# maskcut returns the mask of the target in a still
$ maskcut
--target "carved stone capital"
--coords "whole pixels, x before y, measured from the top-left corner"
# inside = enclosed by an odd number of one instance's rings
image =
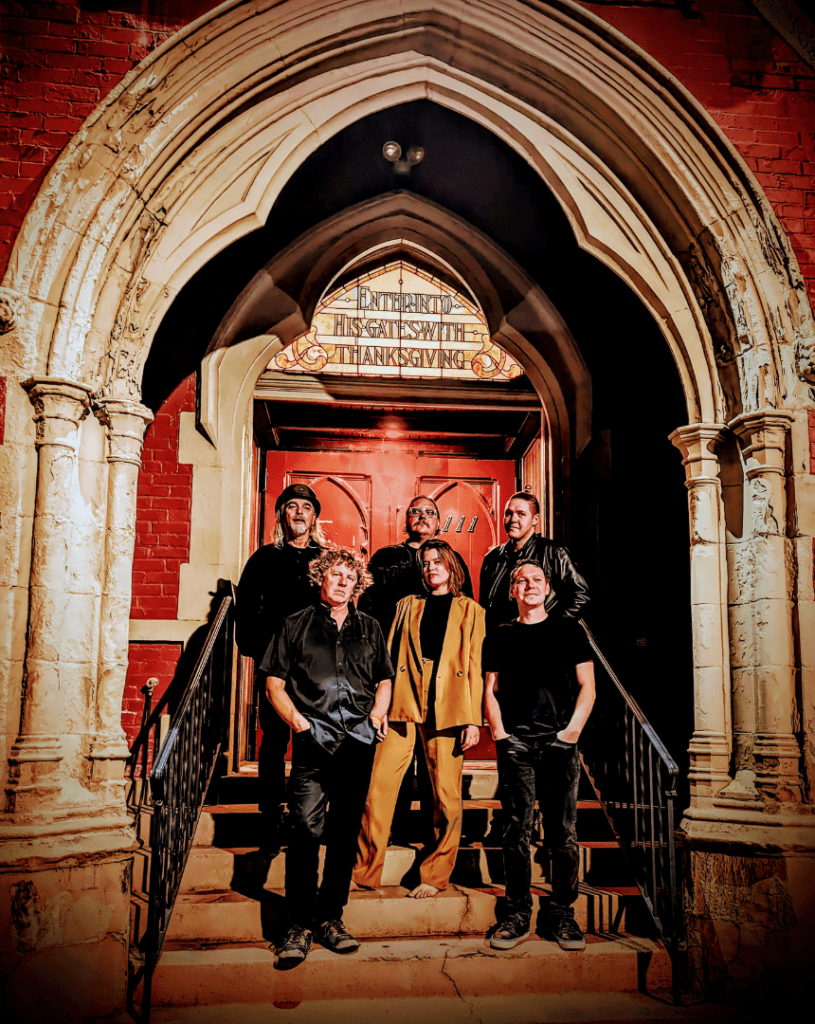
[[[669,439],[682,455],[688,486],[694,486],[695,482],[719,484],[719,459],[715,449],[723,438],[727,427],[723,424],[696,423],[678,428],[669,435]]]
[[[111,463],[127,463],[141,467],[141,453],[145,430],[154,418],[152,411],[145,406],[135,401],[109,398],[111,399],[97,399],[94,403],[94,412],[107,429],[108,443],[107,461]]]
[[[783,475],[784,471],[787,434],[794,419],[794,414],[787,410],[768,409],[740,415],[728,424],[738,438],[742,448],[748,478],[770,474],[779,474]]]
[[[76,449],[76,430],[90,408],[91,389],[85,385],[59,378],[31,378],[21,384],[27,392],[35,410],[35,422],[37,426],[36,446],[53,445]]]
[[[0,286],[0,335],[9,333],[17,327],[22,311],[22,298],[16,291]]]

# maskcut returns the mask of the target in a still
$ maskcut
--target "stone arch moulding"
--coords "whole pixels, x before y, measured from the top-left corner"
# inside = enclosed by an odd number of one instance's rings
[[[484,312],[492,336],[523,365],[539,397],[548,422],[553,463],[558,466],[558,484],[568,475],[572,455],[579,455],[591,437],[591,379],[579,350],[561,317],[537,284],[501,249],[463,219],[429,201],[408,192],[396,192],[348,208],[302,235],[254,276],[219,325],[201,366],[199,407],[202,430],[217,445],[219,430],[216,413],[223,350],[246,337],[245,323],[255,333],[275,334],[285,345],[307,329],[320,298],[338,277],[348,274],[371,254],[389,243],[402,246],[404,253],[426,263],[437,263],[471,293]]]
[[[444,104],[488,127],[529,160],[559,199],[582,245],[605,261],[636,290],[660,324],[680,369],[691,421],[721,422],[742,410],[787,404],[805,395],[796,371],[814,379],[812,317],[789,244],[750,173],[698,104],[660,68],[619,34],[568,0],[537,8],[520,1],[452,0],[442,15],[424,0],[358,0],[353,10],[324,1],[235,0],[189,26],[146,59],[90,116],[51,171],[20,232],[4,285],[23,307],[17,334],[27,371],[86,381],[107,396],[136,398],[145,355],[160,317],[184,282],[218,250],[263,222],[288,175],[323,139],[372,110],[422,97]],[[715,360],[735,364],[740,386],[727,411]],[[718,330],[715,347],[694,292]],[[744,382],[753,375],[761,381],[757,392]]]
[[[790,244],[751,173],[697,102],[646,54],[571,0],[450,0],[441,12],[431,0],[232,0],[183,30],[143,61],[94,111],[54,165],[23,223],[4,282],[3,299],[20,310],[16,329],[6,336],[13,379],[46,376],[86,390],[95,402],[137,401],[144,362],[158,323],[179,290],[215,253],[264,222],[290,174],[327,138],[370,112],[422,97],[446,106],[488,128],[528,161],[559,200],[582,246],[627,281],[656,319],[676,361],[695,433],[679,436],[689,472],[706,485],[719,463],[713,452],[718,427],[736,422],[749,452],[766,447],[768,410],[791,409],[802,419],[815,378],[815,335],[810,307]],[[789,664],[784,663],[783,713],[759,725],[766,763],[793,764],[797,742],[790,731]],[[709,720],[700,760],[712,749],[719,767],[704,778],[725,780],[729,743],[725,684],[715,683],[717,707],[699,709],[700,720]],[[708,644],[701,599],[698,622],[699,651],[716,654],[709,678],[727,679],[727,627],[720,614]],[[790,605],[779,599],[771,630],[791,637]],[[24,394],[15,388],[8,415],[23,418]],[[723,544],[722,516],[715,512],[711,542]],[[727,610],[727,590],[720,585],[710,607]],[[778,491],[778,522],[786,522],[782,491]]]

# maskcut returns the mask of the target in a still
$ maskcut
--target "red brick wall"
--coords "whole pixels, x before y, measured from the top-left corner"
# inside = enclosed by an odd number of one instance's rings
[[[617,6],[585,0],[584,6],[610,23],[661,62],[702,103],[755,172],[789,234],[815,303],[815,164],[813,160],[815,75],[744,0],[697,0],[670,8],[646,2]],[[212,0],[111,0],[104,12],[81,9],[78,0],[12,2],[0,0],[4,41],[0,62],[0,276],[4,272],[17,230],[49,166],[81,122],[125,73],[174,32],[217,4]],[[698,18],[685,18],[680,7],[700,14]]]
[[[195,412],[195,376],[191,375],[179,385],[161,407],[146,433],[142,457],[143,467],[139,476],[131,619],[172,619],[177,617],[180,566],[189,560],[192,492],[192,466],[177,462],[181,412]]]
[[[601,6],[587,1],[583,4],[644,49],[678,79],[705,108],[755,174],[789,236],[806,281],[811,301],[815,304],[815,73],[759,16],[754,8],[740,0],[700,0],[692,6],[702,15],[698,18],[686,18],[677,10]]]
[[[810,411],[808,415],[809,417],[809,434],[810,456],[810,473],[815,475],[815,412]]]
[[[128,740],[128,745],[132,748],[141,727],[145,696],[142,690],[150,677],[159,679],[152,696],[152,707],[157,708],[175,674],[177,664],[182,652],[182,645],[178,643],[148,643],[139,642],[130,644],[128,669],[123,703],[122,724]]]
[[[16,233],[49,167],[85,118],[130,69],[188,21],[216,5],[208,0],[125,0],[107,5],[115,10],[96,11],[81,9],[78,0],[0,2],[0,278],[5,270]]]

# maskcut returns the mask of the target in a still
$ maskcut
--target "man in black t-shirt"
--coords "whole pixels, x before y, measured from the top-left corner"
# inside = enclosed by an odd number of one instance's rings
[[[551,927],[555,939],[564,950],[585,949],[585,940],[571,908],[578,895],[579,851],[576,836],[577,793],[580,768],[577,741],[594,703],[594,675],[591,648],[578,621],[547,615],[545,604],[550,584],[539,562],[520,561],[512,571],[510,593],[519,607],[520,617],[488,633],[482,661],[485,674],[485,712],[496,747],[502,808],[506,819],[503,841],[507,910],[504,920],[491,937],[491,947],[507,950],[529,935],[532,910],[530,848],[536,797],[544,820],[544,834],[552,855]]]

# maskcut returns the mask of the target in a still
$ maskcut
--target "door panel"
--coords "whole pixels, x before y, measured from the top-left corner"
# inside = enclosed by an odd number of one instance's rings
[[[287,474],[290,483],[306,483],[313,489],[321,504],[320,523],[327,540],[333,546],[350,548],[358,552],[367,560],[370,556],[371,479],[369,475],[351,474],[313,475],[306,471],[294,471]]]

